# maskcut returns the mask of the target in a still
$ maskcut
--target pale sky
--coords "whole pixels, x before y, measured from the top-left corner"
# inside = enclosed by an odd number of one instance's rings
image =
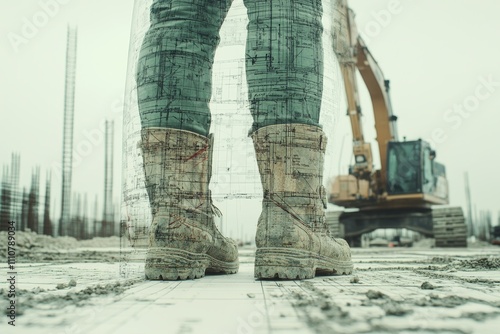
[[[355,11],[357,25],[370,50],[380,65],[386,78],[391,80],[391,95],[394,112],[399,118],[399,134],[410,140],[420,138],[433,141],[438,161],[446,165],[452,204],[465,207],[464,172],[469,171],[473,204],[480,210],[492,210],[495,221],[500,208],[499,137],[500,117],[500,47],[497,41],[500,34],[500,2],[493,0],[351,0],[350,5]],[[51,165],[61,161],[66,33],[67,23],[78,25],[77,71],[74,140],[75,145],[89,141],[88,135],[97,131],[105,119],[115,119],[115,199],[119,200],[121,145],[120,116],[125,86],[133,0],[21,0],[0,2],[0,139],[0,164],[9,164],[12,151],[21,153],[21,185],[29,188],[32,167],[40,164],[43,183],[45,172]],[[81,162],[74,167],[72,191],[88,194],[91,204],[96,194],[103,198],[104,141],[97,134],[89,152],[82,152]],[[330,142],[334,142],[342,173],[346,172],[351,159],[349,139],[350,127],[343,104],[335,134],[330,134]],[[363,119],[366,138],[376,148],[371,107],[366,91],[362,91],[362,107],[365,115]],[[59,216],[60,188],[59,175],[53,175],[53,200],[58,208],[52,215]],[[42,3],[60,3],[59,8],[43,8]],[[27,22],[38,23],[36,30],[29,30]],[[344,148],[340,150],[340,144],[345,136]],[[42,14],[52,10],[49,16]]]

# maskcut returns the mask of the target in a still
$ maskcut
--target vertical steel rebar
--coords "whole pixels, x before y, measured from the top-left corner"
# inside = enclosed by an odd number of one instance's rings
[[[113,234],[114,209],[112,196],[113,192],[113,163],[114,131],[114,121],[106,121],[105,132],[105,163],[104,167],[105,171],[104,186],[104,197],[103,220],[102,232],[103,236],[109,236]]]
[[[73,133],[74,113],[75,88],[76,68],[77,32],[77,28],[68,26],[67,41],[65,90],[64,113],[63,145],[62,168],[62,182],[61,215],[58,232],[59,235],[67,235],[71,217],[71,192],[72,170]]]
[[[51,175],[49,171],[46,175],[46,184],[45,193],[44,208],[43,229],[43,234],[51,236],[53,235],[53,231],[52,224],[50,217],[50,211],[51,179]]]

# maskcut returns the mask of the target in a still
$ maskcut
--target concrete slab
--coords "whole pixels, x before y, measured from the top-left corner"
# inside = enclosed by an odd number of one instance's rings
[[[143,281],[142,263],[126,263],[126,270],[119,262],[83,263],[62,263],[50,262],[17,264],[17,307],[16,328],[7,325],[7,316],[0,323],[0,333],[139,333],[143,332],[180,333],[264,334],[289,333],[495,333],[500,327],[500,248],[476,249],[410,249],[353,249],[355,272],[349,276],[322,276],[303,281],[256,281],[253,277],[253,249],[242,249],[240,253],[241,267],[237,275],[213,275],[197,280],[167,282]],[[1,309],[7,309],[6,283],[2,291]],[[7,267],[1,266],[1,277],[7,277]],[[69,284],[72,279],[76,282],[76,287]]]

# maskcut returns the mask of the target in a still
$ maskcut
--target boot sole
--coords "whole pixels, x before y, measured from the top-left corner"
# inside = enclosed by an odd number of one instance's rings
[[[316,274],[323,275],[332,275],[351,274],[353,268],[351,260],[344,261],[328,258],[309,251],[289,248],[279,248],[267,247],[258,249],[256,252],[254,276],[258,279],[303,279],[314,278]]]
[[[148,249],[145,266],[145,278],[149,280],[182,280],[202,278],[207,273],[234,274],[238,272],[239,265],[239,261],[227,262],[221,261],[214,258],[207,254],[194,253],[182,250],[169,248]]]

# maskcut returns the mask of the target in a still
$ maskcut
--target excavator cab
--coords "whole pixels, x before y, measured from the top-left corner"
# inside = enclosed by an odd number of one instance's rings
[[[431,204],[441,204],[448,201],[448,188],[446,178],[445,166],[435,161],[436,154],[427,142],[420,139],[413,141],[406,141],[400,142],[392,141],[388,143],[387,164],[387,183],[386,188],[389,198],[395,199],[399,196],[405,196],[421,194],[425,196]]]

